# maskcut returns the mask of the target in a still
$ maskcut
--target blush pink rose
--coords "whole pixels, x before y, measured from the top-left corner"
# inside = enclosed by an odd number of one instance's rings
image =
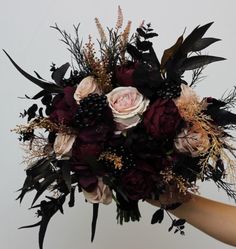
[[[60,133],[58,133],[54,142],[53,148],[56,155],[56,158],[60,160],[61,159],[66,159],[70,158],[72,149],[72,147],[76,138],[76,135],[72,135]]]
[[[98,182],[97,186],[94,191],[90,192],[88,192],[83,189],[83,193],[84,195],[86,200],[91,203],[102,203],[107,205],[111,203],[112,201],[112,193],[109,187],[103,183],[102,178],[98,178]]]
[[[111,108],[113,113],[114,119],[117,125],[117,130],[120,131],[127,129],[136,125],[140,122],[140,116],[147,108],[149,104],[149,100],[146,98],[140,93],[138,91],[135,87],[117,87],[107,94],[107,98],[109,103],[110,108]]]
[[[81,100],[86,97],[90,94],[92,93],[96,93],[100,95],[102,92],[99,87],[96,80],[93,76],[89,76],[85,78],[84,78],[79,84],[76,89],[75,93],[74,94],[74,98],[76,101],[78,105],[80,101]]]

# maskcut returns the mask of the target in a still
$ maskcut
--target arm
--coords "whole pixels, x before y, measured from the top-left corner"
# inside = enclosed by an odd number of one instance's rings
[[[192,195],[192,198],[188,201],[184,203],[179,207],[174,210],[171,210],[171,213],[180,218],[186,219],[187,222],[197,228],[216,239],[233,246],[236,246],[236,207],[211,200],[196,195]],[[156,206],[160,206],[159,201],[149,200],[149,204],[150,203]]]

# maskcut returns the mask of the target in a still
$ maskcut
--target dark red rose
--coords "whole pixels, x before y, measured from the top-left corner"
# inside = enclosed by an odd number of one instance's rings
[[[100,154],[101,153],[103,148],[98,144],[81,144],[78,139],[77,139],[74,144],[72,150],[71,166],[71,170],[77,173],[78,173],[79,180],[80,186],[84,189],[89,192],[94,190],[97,185],[97,177],[93,171],[91,169],[88,160],[92,158],[97,158]]]
[[[55,123],[59,123],[67,125],[70,125],[72,122],[75,114],[77,110],[78,106],[73,96],[75,91],[75,88],[73,87],[69,87],[69,86],[64,88],[64,92],[63,94],[59,94],[56,96],[55,97],[52,104],[52,111],[50,115],[49,116],[50,120]]]
[[[154,189],[157,178],[155,170],[152,166],[148,164],[144,161],[139,161],[136,166],[128,171],[123,173],[121,177],[121,181],[122,187],[127,195],[131,200],[138,200],[148,198],[152,193]]]
[[[175,104],[172,100],[161,99],[157,99],[148,109],[144,114],[144,120],[143,122],[146,129],[148,133],[152,136],[157,139],[162,139],[174,137],[176,135],[177,131],[182,123],[182,119]]]
[[[134,63],[130,63],[130,64],[123,66],[121,66],[117,67],[115,72],[116,78],[116,83],[120,84],[122,86],[133,86],[134,84],[133,78],[133,74],[137,66],[138,65]]]

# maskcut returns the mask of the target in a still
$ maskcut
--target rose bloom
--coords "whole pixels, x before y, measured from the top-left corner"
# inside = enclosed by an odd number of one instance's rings
[[[60,160],[61,159],[66,159],[70,158],[73,144],[76,138],[76,135],[72,135],[60,133],[58,133],[55,139],[53,147],[54,151],[56,155],[56,158]]]
[[[83,189],[82,190],[86,200],[91,203],[102,203],[107,205],[111,203],[112,201],[112,193],[109,187],[103,183],[102,178],[98,178],[98,181],[97,186],[92,192],[88,192]]]
[[[190,155],[193,157],[201,156],[199,155],[207,152],[210,146],[210,142],[207,133],[202,133],[198,132],[193,129],[190,129],[184,128],[178,135],[175,139],[175,140],[174,144],[177,151],[181,153],[185,153]]]
[[[129,63],[128,65],[122,66],[118,66],[116,69],[115,74],[117,83],[121,85],[122,86],[132,86],[134,85],[133,74],[135,70],[137,67],[137,63]]]
[[[182,119],[175,104],[172,100],[162,99],[157,99],[148,109],[144,114],[144,121],[143,119],[144,126],[149,134],[153,137],[157,139],[162,139],[174,137],[176,135],[179,128],[182,123]]]
[[[53,122],[58,124],[71,125],[71,123],[73,123],[75,113],[76,113],[78,106],[76,102],[73,97],[75,90],[76,89],[73,87],[68,86],[63,89],[63,93],[61,94],[57,94],[54,98],[52,104],[52,111],[49,116],[49,119]]]
[[[89,77],[84,78],[79,84],[76,89],[76,90],[74,94],[74,98],[76,101],[78,105],[80,101],[81,100],[86,97],[90,94],[95,93],[100,94],[102,93],[98,86],[96,79],[92,76],[87,76]]]
[[[137,89],[133,87],[117,87],[107,94],[107,98],[109,103],[110,108],[111,108],[113,113],[114,119],[117,125],[117,130],[120,131],[124,130],[137,125],[140,121],[140,116],[146,109],[149,103],[149,100],[144,97],[141,93],[139,93]]]

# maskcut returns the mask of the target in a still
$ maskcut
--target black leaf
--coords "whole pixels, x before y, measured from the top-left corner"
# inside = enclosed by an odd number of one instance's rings
[[[33,104],[27,111],[28,117],[28,122],[36,116],[36,112],[38,108],[37,104]]]
[[[154,213],[152,217],[151,224],[154,224],[158,222],[159,223],[161,223],[163,221],[164,215],[164,210],[162,209],[157,210],[155,213]]]
[[[69,160],[59,160],[58,163],[58,165],[61,169],[63,180],[64,180],[69,192],[71,191],[71,180],[70,169],[70,165]]]
[[[180,68],[180,70],[184,70],[182,71],[189,70],[193,70],[197,68],[199,68],[211,63],[219,61],[225,60],[225,58],[213,56],[205,55],[200,55],[198,56],[193,56],[184,60]]]
[[[138,39],[137,38],[137,43],[136,44],[138,49],[142,51],[148,51],[152,46],[152,42],[148,41],[141,41]]]
[[[142,53],[138,51],[138,49],[134,46],[128,43],[127,46],[127,52],[131,55],[133,59],[138,60],[140,60],[142,57]]]
[[[37,192],[33,200],[32,205],[33,206],[34,204],[41,195],[49,186],[51,184],[57,179],[57,174],[53,174],[47,177],[41,182],[38,185],[36,191],[37,189]]]
[[[43,90],[41,91],[35,95],[31,98],[27,96],[29,99],[34,99],[34,100],[38,99],[42,97],[47,93],[49,92],[45,90]]]
[[[200,39],[193,44],[192,51],[195,52],[200,51],[204,49],[214,43],[218,41],[220,41],[220,39],[214,38],[204,38]]]
[[[45,94],[41,101],[43,105],[47,105],[46,106],[50,104],[52,99],[52,95],[50,94]]]
[[[69,207],[73,207],[75,203],[75,187],[72,187],[70,193],[70,197],[69,204],[68,202]]]
[[[22,75],[35,84],[44,89],[52,93],[59,93],[63,91],[63,88],[60,87],[50,82],[45,81],[34,77],[26,72],[15,63],[15,62],[5,50],[3,50],[4,52],[10,60],[15,67]]]
[[[194,29],[190,34],[191,35],[187,36],[182,45],[180,49],[182,54],[185,55],[189,52],[193,50],[192,49],[195,43],[196,42],[203,37],[203,36],[213,23],[212,21],[211,23],[209,23],[200,27],[199,26]]]
[[[34,72],[39,79],[44,80],[35,70]]]
[[[186,222],[186,220],[184,219],[178,219],[177,221],[176,219],[173,225],[176,226],[183,226]]]
[[[98,215],[99,205],[100,204],[97,203],[93,204],[93,215],[91,229],[91,242],[93,242],[95,236],[96,228],[97,221]]]
[[[159,35],[156,33],[148,33],[146,34],[145,34],[144,38],[147,39],[154,38],[152,37],[156,37]]]
[[[141,28],[137,28],[136,30],[139,35],[144,38],[146,34],[146,32]]]
[[[32,228],[38,226],[42,225],[41,224],[41,221],[39,221],[39,222],[31,225],[23,226],[17,229],[19,229]]]
[[[63,84],[63,79],[67,71],[70,66],[70,64],[68,63],[63,64],[61,67],[60,67],[54,70],[52,74],[52,78],[56,83],[57,85],[62,86]]]

